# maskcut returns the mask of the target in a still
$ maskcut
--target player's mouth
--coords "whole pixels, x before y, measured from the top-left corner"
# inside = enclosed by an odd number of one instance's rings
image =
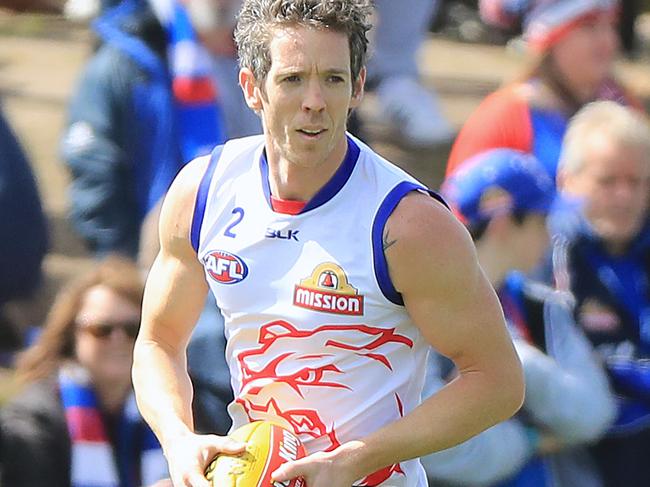
[[[301,128],[302,129],[297,129],[297,133],[298,132],[302,135],[310,139],[316,139],[320,137],[321,135],[327,131],[327,129],[319,128],[315,129]]]

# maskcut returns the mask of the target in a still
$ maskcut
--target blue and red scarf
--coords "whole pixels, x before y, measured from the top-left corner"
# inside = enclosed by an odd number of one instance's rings
[[[225,122],[216,84],[212,75],[214,70],[212,58],[197,38],[184,7],[176,0],[151,0],[151,4],[167,36],[167,47],[166,60],[161,59],[141,38],[125,31],[122,25],[144,8],[148,8],[147,0],[122,0],[117,6],[109,10],[93,23],[93,28],[100,38],[130,58],[148,74],[149,82],[144,85],[136,84],[133,89],[133,105],[139,120],[134,120],[133,130],[141,130],[138,140],[144,144],[142,155],[133,148],[137,160],[133,161],[135,181],[138,192],[140,215],[141,219],[157,204],[167,191],[173,179],[184,164],[197,157],[210,154],[214,147],[225,142]],[[138,128],[138,122],[147,126]]]
[[[59,386],[71,441],[71,487],[137,487],[141,485],[151,485],[163,478],[168,477],[167,464],[159,444],[153,433],[140,416],[132,392],[128,397],[117,423],[116,446],[112,445],[107,434],[106,426],[87,372],[77,365],[65,365],[59,373]]]
[[[198,156],[209,154],[215,146],[225,141],[224,119],[219,100],[219,93],[212,73],[214,69],[210,53],[206,49],[198,40],[185,8],[179,0],[155,0],[151,3],[161,23],[167,32],[168,42],[167,56],[172,79],[173,94],[176,102],[178,119],[178,129],[180,133],[184,160],[188,161]]]

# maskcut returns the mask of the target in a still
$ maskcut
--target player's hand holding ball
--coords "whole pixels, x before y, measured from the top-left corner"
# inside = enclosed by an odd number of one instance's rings
[[[274,473],[272,477],[274,481],[273,486],[278,487],[288,485],[287,481],[296,478],[302,478],[307,487],[350,487],[372,470],[373,466],[365,464],[359,452],[366,447],[363,441],[353,440],[342,444],[332,451],[319,451],[298,460],[282,464]]]
[[[174,487],[210,487],[211,485],[204,475],[205,468],[216,455],[223,453],[235,455],[242,454],[245,450],[246,444],[228,436],[206,435],[200,435],[192,433],[187,433],[168,439],[164,445],[164,452],[168,462],[170,476]]]
[[[246,444],[246,450],[240,455],[220,454],[211,462],[206,472],[206,476],[212,487],[305,487],[305,482],[301,477],[289,479],[283,482],[273,482],[272,475],[282,464],[302,458],[306,455],[304,447],[298,438],[290,431],[274,423],[267,421],[256,421],[242,426],[229,435],[232,439]]]

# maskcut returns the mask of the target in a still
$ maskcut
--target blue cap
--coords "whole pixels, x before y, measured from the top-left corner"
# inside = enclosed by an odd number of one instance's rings
[[[453,210],[466,226],[472,227],[489,220],[497,215],[518,212],[530,212],[547,214],[555,196],[555,185],[545,168],[533,155],[512,149],[499,148],[483,152],[462,163],[444,182],[441,189],[442,194]]]

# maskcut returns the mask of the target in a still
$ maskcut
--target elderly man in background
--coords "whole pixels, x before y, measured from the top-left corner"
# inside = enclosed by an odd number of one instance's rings
[[[647,454],[650,444],[650,318],[650,229],[647,216],[650,181],[650,125],[643,115],[613,102],[596,102],[587,106],[572,119],[566,135],[558,173],[558,185],[566,201],[555,211],[551,221],[554,237],[553,268],[558,287],[570,290],[576,298],[576,320],[590,339],[606,364],[612,384],[619,396],[618,418],[609,435],[595,447],[595,455],[602,469],[607,485],[648,485]]]

